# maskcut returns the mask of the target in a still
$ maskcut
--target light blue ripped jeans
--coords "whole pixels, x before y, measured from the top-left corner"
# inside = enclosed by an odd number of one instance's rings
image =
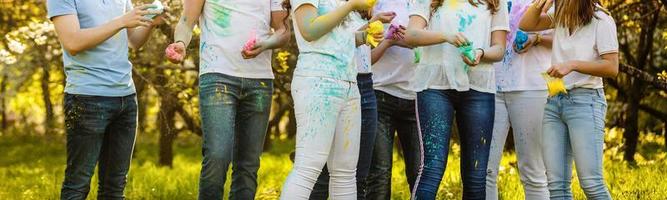
[[[577,88],[570,90],[567,94],[549,97],[545,109],[543,123],[542,149],[548,181],[548,185],[551,199],[573,199],[571,190],[572,162],[574,160],[580,184],[587,198],[594,200],[607,200],[611,198],[603,177],[603,154],[605,117],[607,105],[603,89],[592,89]]]
[[[295,160],[294,165],[285,182],[282,190],[280,199],[287,200],[293,200],[308,199],[315,183],[325,164],[327,165],[330,177],[329,188],[329,198],[338,200],[357,199],[356,184],[356,168],[359,155],[361,114],[359,89],[355,82],[345,81],[328,78],[316,77],[294,76],[291,86],[297,124]]]

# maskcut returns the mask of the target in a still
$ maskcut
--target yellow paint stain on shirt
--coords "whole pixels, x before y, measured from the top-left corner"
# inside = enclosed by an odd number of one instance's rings
[[[459,0],[450,0],[446,1],[447,3],[447,7],[451,9],[458,9],[460,5],[461,4],[457,1]]]
[[[351,143],[349,139],[346,139],[344,145],[344,149],[348,149],[348,148],[350,144]]]

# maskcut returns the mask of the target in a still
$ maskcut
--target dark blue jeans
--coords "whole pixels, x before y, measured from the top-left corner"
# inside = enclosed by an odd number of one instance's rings
[[[405,172],[410,189],[413,187],[421,162],[420,157],[421,153],[420,148],[421,146],[418,131],[415,110],[415,101],[396,97],[376,89],[375,93],[378,100],[378,121],[377,136],[373,153],[370,173],[367,178],[368,186],[368,199],[385,200],[391,199],[392,160],[395,134],[398,136],[399,143],[403,152],[404,162],[406,167]]]
[[[257,186],[257,174],[260,164],[260,156],[263,150],[263,146],[268,124],[272,97],[273,84],[271,79],[251,79],[235,77],[217,73],[208,73],[200,76],[200,110],[202,122],[203,140],[202,149],[203,157],[199,188],[199,199],[203,200],[222,199],[224,185],[228,168],[232,161],[232,181],[229,199],[254,199]]]
[[[126,184],[129,169],[136,135],[137,115],[137,102],[135,94],[123,97],[108,97],[65,94],[64,103],[65,119],[67,142],[67,165],[61,192],[61,199],[86,199],[90,186],[90,182],[95,168],[98,163],[98,176],[99,182],[97,199],[124,199],[123,191]]]
[[[446,167],[453,118],[456,117],[460,139],[461,152],[460,161],[463,190],[463,199],[485,199],[485,179],[494,119],[495,105],[495,94],[479,92],[474,90],[463,92],[452,90],[435,90],[429,89],[418,93],[417,97],[419,122],[424,150],[423,161],[423,167],[417,180],[414,195],[419,200],[431,200],[436,198],[437,192]]]
[[[359,74],[357,77],[357,85],[358,85],[361,97],[361,114],[362,120],[359,157],[357,165],[356,177],[357,183],[357,199],[366,199],[366,178],[369,172],[376,133],[377,119],[377,103],[375,94],[373,88],[372,74]],[[320,174],[316,183],[312,191],[309,199],[314,200],[326,200],[328,197],[328,192],[329,174],[326,165]]]

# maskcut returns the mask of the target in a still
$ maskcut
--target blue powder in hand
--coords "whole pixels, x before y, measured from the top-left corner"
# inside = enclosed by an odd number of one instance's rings
[[[523,49],[525,44],[528,40],[528,34],[522,31],[517,31],[514,43],[517,45],[517,49],[519,50]]]

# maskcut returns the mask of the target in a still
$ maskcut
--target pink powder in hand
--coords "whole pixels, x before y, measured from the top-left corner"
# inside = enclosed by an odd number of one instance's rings
[[[174,46],[170,45],[165,49],[165,53],[168,59],[173,60],[179,60],[181,57],[181,55],[176,51]]]
[[[387,35],[386,35],[385,39],[395,39],[394,36],[394,34],[398,31],[399,27],[398,25],[392,24],[391,24],[387,31]]]
[[[246,42],[243,48],[244,51],[251,51],[257,42],[257,39],[255,31],[253,30],[251,34],[251,38]]]

